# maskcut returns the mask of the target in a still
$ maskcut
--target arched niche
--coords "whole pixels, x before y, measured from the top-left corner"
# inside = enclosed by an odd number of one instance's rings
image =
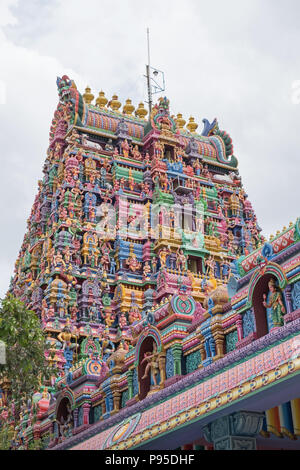
[[[267,310],[262,303],[265,294],[268,300],[269,288],[269,283],[271,279],[275,281],[276,285],[279,289],[283,289],[287,283],[286,277],[280,267],[274,263],[270,263],[264,270],[257,270],[253,275],[249,285],[248,302],[248,306],[253,308],[256,326],[256,337],[259,338],[264,336],[269,333],[269,330],[267,318]],[[284,295],[283,300],[284,302]]]
[[[66,396],[62,398],[57,408],[56,413],[56,418],[60,423],[65,422],[68,418],[72,408],[71,405],[69,398]]]
[[[157,348],[156,341],[150,336],[145,338],[141,345],[138,369],[139,394],[139,401],[145,398],[150,390],[151,386],[151,371],[150,369],[145,379],[144,376],[148,362],[146,361],[142,362],[148,353],[152,355],[155,347]],[[157,381],[159,382],[159,377],[157,377]],[[158,360],[157,363],[158,365]]]
[[[159,333],[155,328],[151,328],[147,333],[142,333],[137,344],[136,351],[135,362],[138,374],[139,392],[138,399],[142,400],[146,397],[151,389],[158,389],[162,387],[165,379],[165,355],[162,350],[162,345]],[[147,361],[146,357],[150,358]],[[148,363],[149,365],[147,370]],[[152,366],[150,366],[152,362]]]

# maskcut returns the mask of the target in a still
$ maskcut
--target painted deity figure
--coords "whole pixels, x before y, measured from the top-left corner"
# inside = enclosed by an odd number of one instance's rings
[[[183,272],[187,270],[187,256],[185,256],[183,251],[182,249],[178,249],[176,255],[176,264],[177,270],[178,270]]]
[[[154,145],[155,151],[155,155],[158,160],[160,160],[162,158],[164,150],[164,145],[158,141],[156,141]]]
[[[210,277],[214,277],[215,273],[215,262],[213,257],[212,255],[205,261],[206,269],[206,274]]]
[[[159,256],[161,270],[162,269],[166,267],[167,257],[171,252],[170,248],[168,247],[169,248],[164,247],[161,251],[160,249]],[[152,263],[153,265],[153,261],[152,259]]]
[[[131,309],[129,313],[129,323],[131,324],[137,321],[141,320],[141,314],[139,310],[138,306],[134,305]]]
[[[143,273],[144,277],[148,277],[149,276],[151,272],[151,268],[148,261],[146,261],[143,269]]]
[[[126,138],[124,141],[123,140],[121,146],[122,152],[124,157],[127,158],[129,157],[129,153],[130,147]]]
[[[122,329],[126,327],[127,325],[127,320],[124,312],[122,312],[119,317],[119,327]]]
[[[155,256],[153,256],[151,261],[152,271],[155,274],[157,271],[157,257]]]
[[[142,376],[142,380],[147,378],[150,372],[153,381],[154,387],[158,385],[157,377],[159,373],[159,367],[158,358],[159,354],[157,351],[157,347],[155,342],[153,345],[153,351],[152,353],[149,351],[144,354],[144,358],[141,362],[142,365],[146,361],[146,365],[144,375]]]
[[[65,263],[62,256],[60,252],[58,250],[58,252],[55,256],[54,254],[53,261],[54,269],[57,271],[59,271],[66,267]]]
[[[110,152],[114,150],[113,143],[112,145],[112,140],[110,137],[107,143],[106,142],[105,149],[106,151],[110,151]]]
[[[63,343],[63,348],[61,349],[65,350],[66,347],[70,349],[76,348],[77,346],[77,336],[71,332],[71,329],[68,322],[63,329],[63,331],[58,335],[57,339]],[[76,340],[76,344],[72,343],[72,338],[75,338]]]
[[[198,161],[200,160],[195,160],[193,164],[194,170],[196,175],[199,176],[201,175],[201,172],[203,168],[203,165]]]
[[[145,165],[149,165],[150,161],[150,157],[148,152],[146,152],[145,159],[144,158],[145,164]]]
[[[142,158],[142,157],[137,145],[135,145],[131,150],[132,155],[135,160],[139,160],[139,162]]]
[[[282,295],[279,289],[276,285],[275,279],[271,279],[268,284],[269,290],[269,298],[268,302],[266,294],[263,295],[263,306],[266,308],[271,309],[272,321],[274,327],[278,327],[283,326],[283,316],[286,312],[285,307],[283,301]]]

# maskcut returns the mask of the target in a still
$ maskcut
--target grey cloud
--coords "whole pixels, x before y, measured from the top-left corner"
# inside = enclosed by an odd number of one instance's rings
[[[1,128],[1,199],[2,203],[1,258],[2,272],[0,290],[5,291],[23,238],[23,233],[42,169],[48,143],[48,132],[57,100],[55,80],[57,75],[68,73],[76,82],[81,91],[88,83],[96,97],[101,88],[109,99],[116,92],[123,103],[129,96],[135,104],[146,98],[143,74],[147,58],[146,27],[150,27],[152,64],[165,71],[168,96],[173,114],[181,112],[186,120],[193,114],[201,130],[203,118],[218,118],[220,126],[231,135],[244,185],[266,236],[298,218],[299,133],[298,128],[300,106],[291,102],[291,88],[294,80],[300,80],[299,25],[300,3],[296,0],[277,1],[271,0],[222,0],[211,2],[195,0],[180,1],[176,0],[153,1],[91,0],[84,2],[77,0],[27,0],[21,1],[10,10],[18,21],[0,29],[0,53],[3,57],[0,78],[8,83],[8,104],[0,106]]]

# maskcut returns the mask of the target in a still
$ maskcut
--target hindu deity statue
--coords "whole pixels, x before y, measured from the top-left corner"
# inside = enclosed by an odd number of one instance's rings
[[[151,378],[155,387],[156,385],[157,387],[158,383],[159,367],[158,358],[159,354],[157,351],[157,347],[155,342],[153,345],[153,352],[151,353],[150,351],[145,353],[144,356],[143,361],[142,359],[141,364],[146,363],[145,371],[143,377],[142,375],[142,380],[148,377],[149,373],[151,374]]]
[[[131,244],[130,247],[130,252],[129,256],[126,260],[126,264],[129,268],[130,270],[134,272],[140,269],[141,268],[141,264],[142,263],[138,262],[136,254],[134,252],[133,248],[133,244]]]
[[[155,152],[155,156],[159,161],[163,156],[164,150],[164,146],[161,142],[157,141],[156,141],[154,145]]]
[[[283,326],[283,316],[286,312],[286,310],[283,301],[282,294],[279,288],[278,288],[274,279],[271,279],[268,284],[269,290],[269,297],[268,302],[266,294],[263,295],[263,306],[266,308],[271,309],[272,321],[274,327],[278,327]]]
[[[151,272],[151,268],[148,261],[146,261],[143,269],[143,273],[144,277],[148,277],[149,276]]]
[[[136,145],[132,148],[131,146],[131,152],[134,159],[140,161],[142,158],[142,156],[139,150],[137,145]]]
[[[61,333],[57,336],[58,340],[62,342],[63,346],[63,350],[67,349],[65,348],[72,349],[77,348],[77,335],[73,334],[71,330],[69,319],[67,319],[67,322]],[[76,339],[76,344],[72,343],[72,338]]]
[[[230,206],[232,214],[232,216],[237,216],[239,212],[240,205],[240,201],[236,190],[236,192],[231,195],[230,200]]]
[[[160,250],[159,255],[160,265],[161,269],[162,269],[166,267],[167,257],[170,255],[171,251],[169,245],[167,249],[167,247],[163,247],[163,248],[164,249]],[[153,261],[152,259],[152,263],[153,265]]]
[[[215,262],[213,256],[211,255],[206,261],[205,259],[206,273],[209,277],[214,277],[215,275]]]
[[[184,253],[182,249],[178,249],[176,255],[176,266],[178,271],[185,272],[187,269],[187,261],[188,259],[186,255],[184,255]]]
[[[114,151],[114,147],[112,143],[112,139],[110,138],[109,137],[107,144],[106,142],[105,149],[106,151],[110,151],[110,152]]]
[[[56,255],[53,256],[53,264],[54,270],[60,272],[66,266],[61,253],[58,251]]]
[[[122,151],[123,155],[125,158],[129,158],[129,155],[130,147],[128,143],[127,139],[126,139],[122,141],[121,146]]]
[[[139,309],[137,305],[133,305],[130,310],[129,315],[129,323],[131,324],[137,321],[141,320],[141,314]]]

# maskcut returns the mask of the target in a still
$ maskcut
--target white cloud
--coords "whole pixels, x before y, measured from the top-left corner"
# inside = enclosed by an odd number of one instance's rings
[[[298,46],[300,37],[298,22],[300,7],[298,0],[288,0],[284,3],[267,0],[232,0],[211,2],[195,0],[151,0],[85,0],[45,0],[8,1],[0,0],[0,51],[1,63],[0,80],[6,85],[6,105],[0,105],[1,167],[2,182],[0,192],[2,206],[1,255],[2,272],[0,290],[5,291],[23,236],[45,157],[51,120],[57,103],[56,76],[67,73],[82,91],[88,83],[96,96],[102,88],[109,99],[116,92],[123,104],[128,97],[136,104],[145,97],[144,67],[147,59],[146,28],[150,27],[152,64],[165,72],[167,89],[166,94],[170,100],[172,113],[181,112],[186,120],[193,114],[202,129],[202,118],[212,119],[218,116],[220,127],[231,135],[244,184],[266,235],[274,232],[298,217],[299,134],[297,129],[300,107],[292,102],[292,83],[300,79]]]

